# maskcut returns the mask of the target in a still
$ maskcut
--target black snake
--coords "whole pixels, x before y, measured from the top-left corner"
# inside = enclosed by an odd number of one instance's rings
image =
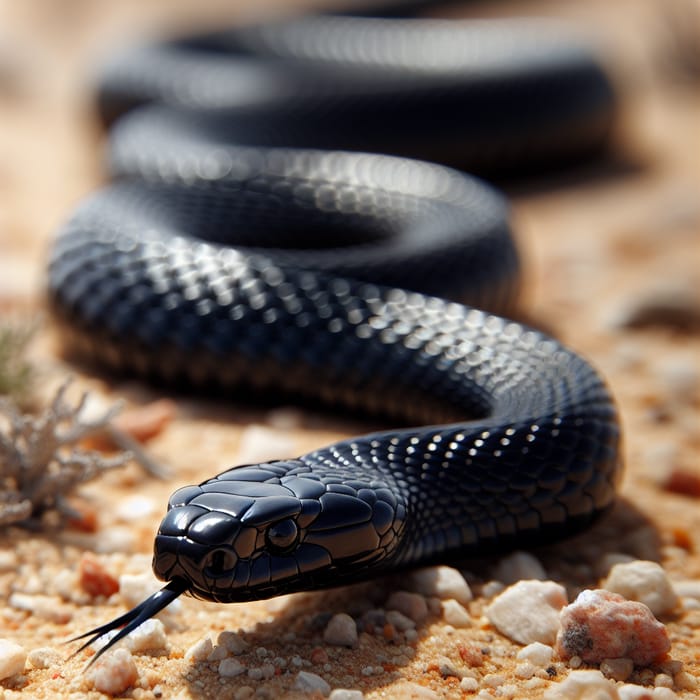
[[[508,313],[517,289],[518,265],[504,200],[487,185],[458,171],[416,160],[355,152],[363,149],[430,158],[481,170],[576,156],[601,145],[610,125],[614,103],[610,84],[585,45],[552,28],[527,22],[499,24],[317,17],[143,46],[118,55],[101,73],[100,107],[107,122],[132,109],[111,131],[110,166],[116,181],[83,204],[57,237],[49,267],[49,299],[72,347],[114,369],[224,392],[246,389],[330,404],[389,418],[407,427],[346,440],[295,459],[240,467],[174,493],[155,541],[154,571],[169,584],[133,610],[89,634],[125,626],[110,645],[184,592],[206,599],[235,602],[348,583],[401,568],[559,538],[585,527],[610,506],[619,472],[617,412],[601,379],[583,359],[545,335],[463,303]]]

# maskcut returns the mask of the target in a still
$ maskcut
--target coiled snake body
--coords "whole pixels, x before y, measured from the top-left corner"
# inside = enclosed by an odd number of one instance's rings
[[[619,469],[617,416],[602,380],[582,358],[536,331],[452,300],[508,312],[517,288],[517,259],[503,199],[484,183],[443,166],[351,150],[370,149],[427,156],[477,168],[577,154],[601,143],[609,126],[613,103],[609,84],[586,48],[528,23],[499,25],[316,18],[153,45],[121,55],[104,70],[101,109],[109,122],[126,109],[154,100],[119,120],[112,132],[111,165],[117,181],[82,205],[59,235],[50,258],[50,302],[74,348],[116,369],[228,391],[240,387],[309,399],[391,418],[411,427],[354,438],[287,461],[239,467],[174,493],[155,541],[154,572],[169,585],[95,634],[123,625],[120,638],[185,591],[208,600],[235,602],[356,581],[402,567],[548,540],[579,530],[610,506]]]

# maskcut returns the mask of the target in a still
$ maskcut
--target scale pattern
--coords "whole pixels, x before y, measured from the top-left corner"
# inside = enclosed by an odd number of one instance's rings
[[[231,129],[241,114],[258,115],[274,92],[255,92],[244,106],[204,109],[147,106],[122,119],[112,132],[110,160],[116,182],[81,205],[58,237],[51,254],[48,286],[51,305],[73,349],[118,371],[230,393],[247,390],[337,406],[413,426],[351,439],[291,460],[239,467],[174,493],[155,541],[154,570],[169,586],[119,620],[130,623],[123,634],[185,590],[208,600],[239,601],[355,581],[401,567],[559,538],[587,525],[611,505],[619,472],[619,432],[615,408],[602,380],[584,360],[548,336],[473,307],[509,312],[518,286],[518,262],[503,198],[484,183],[445,167],[387,156],[233,145]],[[263,48],[313,76],[315,88],[308,104],[295,98],[285,114],[311,114],[330,99],[329,66],[351,73],[342,44],[300,42],[299,31],[315,36],[313,20],[306,26],[249,30],[150,47],[118,59],[108,68],[101,102],[107,116],[147,98],[173,102],[155,78],[177,82],[176,96],[205,93],[216,77],[182,86],[183,75],[199,75],[201,52],[228,65],[231,41],[257,55],[241,69],[268,72],[275,60],[258,58]],[[400,109],[430,91],[451,97],[481,79],[457,77],[451,61],[465,52],[440,23],[425,26],[427,40],[445,48],[426,69],[420,56],[405,55],[415,28],[399,25],[397,38],[379,41],[367,24],[351,43],[370,61],[384,66],[368,84],[350,81],[338,104],[380,104],[391,73]],[[567,76],[584,91],[589,127],[561,132],[601,136],[601,114],[609,115],[609,93],[596,65],[585,52],[538,40],[514,55],[482,50],[478,41],[463,55],[499,84],[497,104],[502,109],[509,82],[549,92]],[[340,53],[321,60],[325,81],[318,92],[317,55],[336,47]],[[294,121],[278,135],[295,143]],[[551,68],[551,55],[563,56],[566,69]],[[133,66],[148,66],[136,88]],[[572,107],[565,89],[558,116]],[[299,95],[293,74],[281,74]],[[534,133],[548,132],[547,120]],[[277,122],[263,124],[277,134]],[[193,68],[172,73],[173,65]]]

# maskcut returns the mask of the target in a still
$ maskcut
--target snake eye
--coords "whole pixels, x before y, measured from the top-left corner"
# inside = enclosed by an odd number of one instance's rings
[[[288,518],[272,525],[268,529],[265,536],[266,540],[266,544],[271,554],[276,555],[286,554],[295,546],[298,540],[298,529],[294,519]]]

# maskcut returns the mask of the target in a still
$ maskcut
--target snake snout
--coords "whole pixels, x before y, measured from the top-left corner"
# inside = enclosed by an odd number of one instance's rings
[[[234,552],[229,548],[225,547],[221,547],[213,550],[207,555],[202,563],[202,569],[204,574],[207,578],[215,580],[225,577],[230,577],[233,570],[238,562],[238,558]]]

